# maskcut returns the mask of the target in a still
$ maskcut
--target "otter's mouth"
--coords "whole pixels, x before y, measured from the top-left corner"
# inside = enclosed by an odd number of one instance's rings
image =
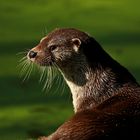
[[[34,60],[33,64],[34,63],[37,64],[37,65],[45,67],[46,66],[52,66],[54,62],[51,60],[46,58],[44,59],[38,59]]]

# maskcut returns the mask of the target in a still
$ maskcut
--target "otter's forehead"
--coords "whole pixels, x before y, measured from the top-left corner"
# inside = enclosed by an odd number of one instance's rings
[[[88,34],[85,33],[79,30],[72,28],[59,28],[61,29],[56,29],[48,34],[47,36],[41,39],[40,43],[44,43],[44,42],[48,44],[50,44],[54,42],[57,43],[63,43],[69,41],[74,38],[78,38],[82,40],[80,41],[83,41],[87,39],[88,38],[89,38]]]
[[[61,39],[59,38],[63,39],[62,38],[66,40],[75,38],[79,38],[79,39],[83,40],[89,37],[87,33],[86,35],[86,33],[76,29],[72,28],[59,28],[61,29],[57,29],[48,34],[49,39],[50,38],[54,38]]]
[[[66,38],[59,36],[55,36],[51,37],[47,36],[45,37],[44,37],[40,40],[40,44],[44,45],[48,45],[49,43],[49,45],[58,44],[62,44],[67,42]]]
[[[79,37],[81,38],[82,36],[83,38],[88,36],[86,33],[76,29],[72,28],[59,28],[61,29],[56,29],[50,33],[49,32],[48,37],[52,38],[53,37],[57,37],[55,38],[59,37],[57,38],[62,37],[67,39],[68,37],[69,39]]]

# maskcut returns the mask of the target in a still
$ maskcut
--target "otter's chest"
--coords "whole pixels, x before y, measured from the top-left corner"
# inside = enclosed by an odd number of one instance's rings
[[[84,95],[83,94],[83,90],[84,90],[82,86],[78,86],[75,84],[67,80],[66,81],[71,91],[73,100],[73,104],[75,111],[77,107],[78,108],[80,104],[81,100],[82,99]]]

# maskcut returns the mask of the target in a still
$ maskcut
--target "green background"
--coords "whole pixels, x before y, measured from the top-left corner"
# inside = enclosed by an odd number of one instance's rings
[[[23,140],[31,138],[32,139],[44,134],[48,135],[53,132],[53,131],[73,114],[73,110],[71,98],[68,87],[62,95],[61,91],[53,92],[57,85],[54,83],[51,91],[42,92],[43,85],[38,82],[39,77],[38,74],[33,74],[28,81],[23,82],[19,75],[19,70],[17,66],[23,55],[16,55],[18,53],[34,47],[44,35],[45,29],[49,32],[58,27],[73,27],[88,32],[97,39],[106,51],[110,53],[113,57],[130,70],[139,82],[140,80],[140,12],[139,8],[140,4],[140,0],[72,0],[6,0],[0,0],[0,140]]]

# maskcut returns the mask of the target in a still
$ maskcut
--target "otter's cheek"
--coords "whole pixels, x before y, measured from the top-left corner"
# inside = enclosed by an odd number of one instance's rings
[[[58,61],[62,59],[61,54],[62,53],[57,52],[56,51],[53,55],[56,61]]]

